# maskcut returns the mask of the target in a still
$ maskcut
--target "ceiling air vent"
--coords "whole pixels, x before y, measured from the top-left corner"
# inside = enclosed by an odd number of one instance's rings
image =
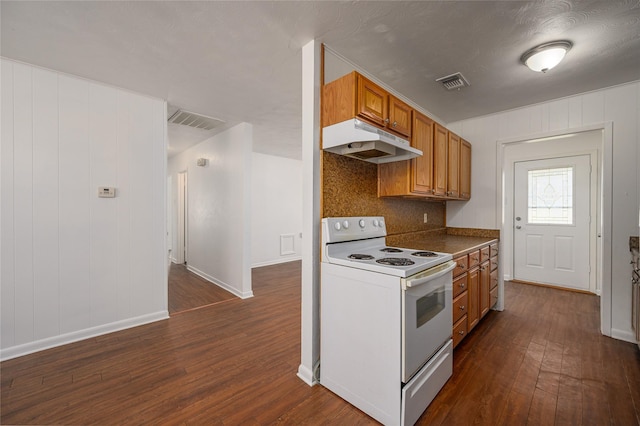
[[[439,82],[445,89],[450,91],[453,90],[458,90],[464,87],[468,87],[469,83],[462,74],[458,72],[458,73],[453,74],[436,79],[436,82]]]
[[[200,129],[205,130],[210,130],[224,123],[223,121],[210,117],[190,112],[180,109],[178,109],[168,120],[168,122]]]

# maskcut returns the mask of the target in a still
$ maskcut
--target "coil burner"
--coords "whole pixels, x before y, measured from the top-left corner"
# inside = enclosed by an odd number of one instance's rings
[[[395,266],[409,266],[415,264],[413,263],[416,263],[409,259],[405,258],[383,258],[376,260],[376,262],[384,265]]]
[[[366,254],[352,254],[348,256],[349,259],[360,260],[373,260],[374,258],[373,256]]]
[[[412,256],[423,257],[436,257],[439,255],[435,253],[430,251],[420,251],[412,253]]]

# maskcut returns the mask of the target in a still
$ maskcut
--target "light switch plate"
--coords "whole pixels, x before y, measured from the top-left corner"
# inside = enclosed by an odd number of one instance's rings
[[[115,196],[116,189],[113,187],[99,187],[98,190],[98,196],[101,198],[114,198]]]

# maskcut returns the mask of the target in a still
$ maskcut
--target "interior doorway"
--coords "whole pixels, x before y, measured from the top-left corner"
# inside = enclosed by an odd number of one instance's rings
[[[605,132],[603,128],[533,139],[503,143],[502,159],[503,169],[503,218],[502,237],[505,245],[504,270],[504,279],[545,284],[598,294],[602,292],[603,272],[605,268],[602,237],[605,222],[603,213],[606,209],[603,199],[604,170],[606,166]],[[563,207],[557,210],[535,210],[536,204],[530,197],[538,196],[542,198],[538,203],[548,202],[553,207],[552,198],[562,196],[549,187],[550,179],[563,179],[567,196],[571,194],[571,199],[558,199],[555,207]],[[563,225],[542,223],[551,212],[560,214],[560,218],[550,219],[568,222]],[[539,194],[529,193],[529,185],[538,185]],[[579,174],[579,182],[574,181]],[[554,178],[548,174],[557,174]]]
[[[188,179],[187,172],[185,171],[177,174],[177,192],[176,196],[177,212],[177,220],[175,248],[176,252],[174,258],[176,264],[186,264],[188,261]]]
[[[514,162],[514,199],[513,280],[545,284],[596,293],[594,259],[590,258],[596,243],[595,231],[597,183],[593,171],[597,154],[586,154]]]

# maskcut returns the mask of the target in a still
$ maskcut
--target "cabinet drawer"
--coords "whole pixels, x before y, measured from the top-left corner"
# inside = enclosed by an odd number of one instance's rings
[[[466,273],[454,279],[453,284],[453,298],[455,299],[458,295],[467,290],[467,275]]]
[[[498,288],[496,285],[490,292],[490,307],[494,307],[498,299]]]
[[[465,316],[458,321],[458,322],[454,324],[453,329],[453,347],[455,348],[466,335],[467,333],[467,317]]]
[[[498,258],[496,257],[492,257],[490,260],[490,265],[491,263],[490,270],[492,271],[497,270],[498,266]]]
[[[498,283],[498,273],[497,269],[490,272],[490,289],[493,289],[497,287]]]
[[[494,243],[490,245],[490,257],[494,257],[498,255],[499,249],[499,245],[498,243]]]
[[[478,250],[468,254],[468,267],[469,269],[480,264],[480,251]]]
[[[487,246],[480,249],[480,263],[482,263],[488,260],[489,260],[490,256],[490,248],[491,247]]]
[[[467,292],[464,292],[458,296],[453,302],[453,323],[455,323],[463,316],[467,315],[468,304],[467,306],[468,299]]]
[[[467,255],[465,255],[452,259],[457,263],[456,267],[453,272],[453,276],[455,277],[460,275],[468,270],[468,259]]]

